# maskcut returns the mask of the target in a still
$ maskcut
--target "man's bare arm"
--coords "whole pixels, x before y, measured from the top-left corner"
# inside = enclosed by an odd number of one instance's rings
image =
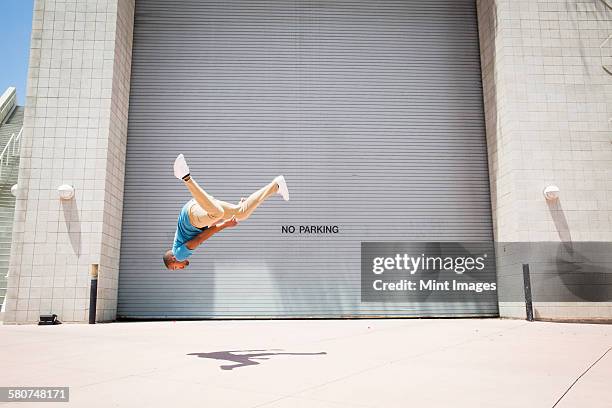
[[[223,230],[223,229],[236,226],[238,223],[236,219],[232,218],[221,223],[210,227],[205,230],[192,239],[186,242],[185,245],[189,250],[194,250],[205,241],[217,233]]]

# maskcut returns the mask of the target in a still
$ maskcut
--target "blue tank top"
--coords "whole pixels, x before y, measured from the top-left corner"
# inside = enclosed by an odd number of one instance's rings
[[[208,228],[207,226],[201,229],[192,225],[189,219],[189,208],[194,204],[194,200],[189,200],[182,208],[178,217],[173,247],[172,251],[177,260],[182,261],[193,255],[193,251],[186,247],[185,243],[195,237]]]

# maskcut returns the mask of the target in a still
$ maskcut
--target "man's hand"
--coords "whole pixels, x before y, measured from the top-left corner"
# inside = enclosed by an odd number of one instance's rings
[[[234,227],[238,225],[238,222],[235,217],[232,217],[232,218],[221,223],[220,227],[225,228],[229,228]]]

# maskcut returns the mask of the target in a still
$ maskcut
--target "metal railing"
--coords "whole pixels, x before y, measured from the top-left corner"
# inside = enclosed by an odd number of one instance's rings
[[[9,117],[16,105],[16,87],[9,87],[0,97],[0,125],[4,122],[7,117]]]
[[[13,133],[10,138],[8,142],[0,154],[0,183],[2,180],[2,176],[5,169],[7,167],[12,163],[15,163],[15,158],[20,155],[21,139],[23,129],[22,127],[17,136]]]
[[[17,163],[17,159],[20,155],[21,139],[23,131],[23,126],[16,136],[14,132],[8,142],[0,154],[0,182],[2,182],[3,173],[6,174],[6,168],[11,164]],[[9,276],[8,270],[3,282],[3,287],[0,287],[0,291],[4,292],[0,306],[0,314],[5,312],[7,284]]]

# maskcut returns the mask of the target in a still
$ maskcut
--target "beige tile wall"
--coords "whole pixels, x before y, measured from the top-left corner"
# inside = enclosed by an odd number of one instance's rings
[[[599,47],[612,33],[612,11],[600,0],[479,0],[478,6],[493,213],[496,240],[501,242],[536,241],[612,241],[612,126],[612,77],[602,69],[602,59],[612,55],[612,42],[606,47]],[[595,308],[606,317],[612,317],[607,304],[580,304],[542,306],[543,315],[582,316],[593,317]],[[549,183],[561,188],[558,204],[548,205],[541,192]],[[500,305],[501,315],[524,316],[524,305]]]
[[[56,313],[63,322],[87,322],[88,313],[89,283],[88,268],[91,263],[100,263],[98,321],[113,320],[116,314],[118,267],[130,74],[134,0],[35,0],[24,127],[12,250],[10,263],[5,323],[24,323],[37,321],[41,313]],[[64,183],[73,185],[76,191],[75,199],[68,202],[59,202],[56,188]]]

